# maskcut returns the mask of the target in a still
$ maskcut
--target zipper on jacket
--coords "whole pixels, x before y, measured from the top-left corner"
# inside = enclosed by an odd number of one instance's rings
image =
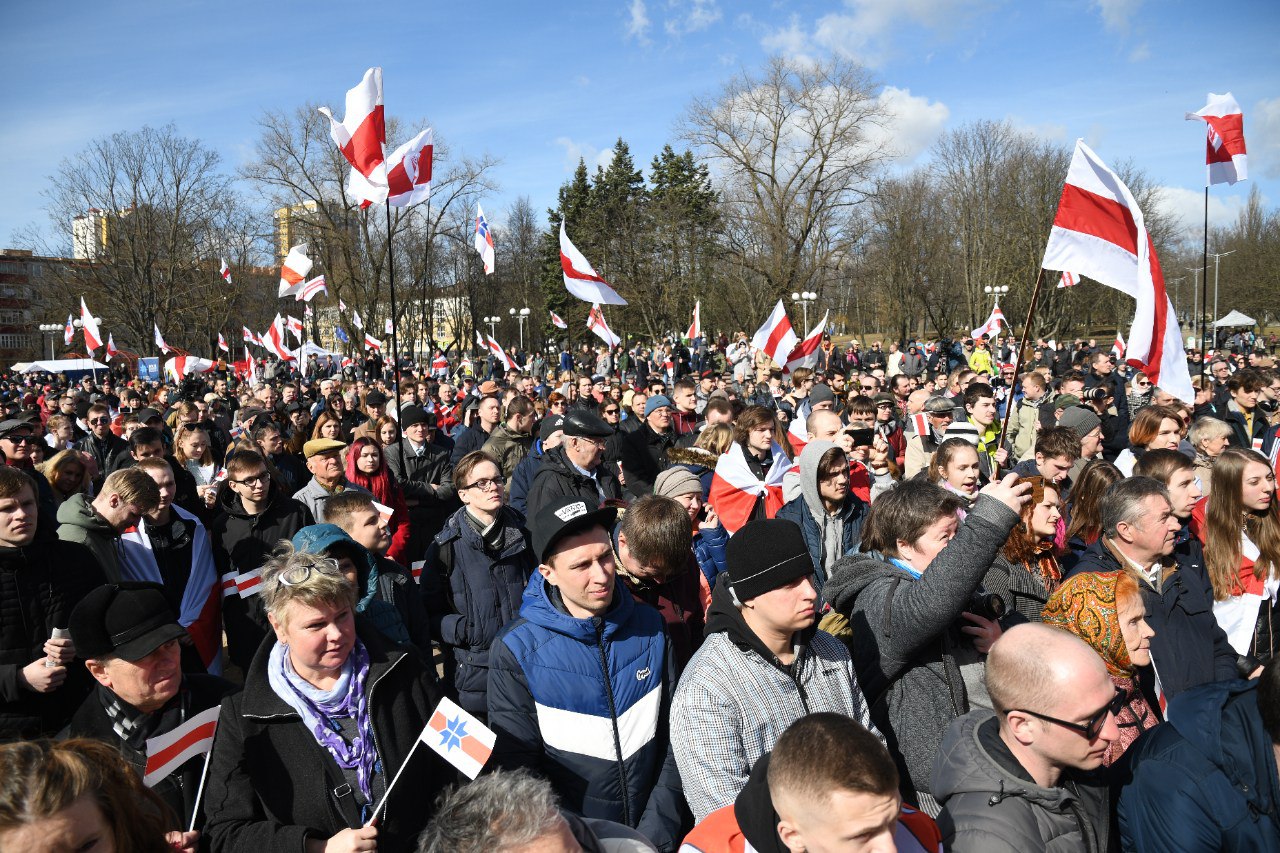
[[[634,825],[631,813],[631,806],[622,751],[618,718],[607,660],[607,656],[603,638],[604,620],[597,615],[592,620],[596,629],[597,643],[611,719],[615,747],[616,763],[621,790],[621,796],[623,808],[623,822],[629,827]]]
[[[1092,832],[1093,828],[1085,819],[1079,805],[1079,796],[1078,791],[1073,791],[1073,796],[1067,806],[1079,826],[1086,853],[1093,853],[1096,849],[1095,838]]]

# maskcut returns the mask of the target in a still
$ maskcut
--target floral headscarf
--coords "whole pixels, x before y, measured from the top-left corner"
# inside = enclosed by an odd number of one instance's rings
[[[1110,675],[1125,678],[1133,676],[1134,667],[1121,631],[1118,613],[1116,590],[1122,571],[1100,573],[1084,572],[1067,580],[1053,592],[1044,606],[1042,617],[1044,624],[1063,629],[1078,636],[1095,649],[1103,660]]]

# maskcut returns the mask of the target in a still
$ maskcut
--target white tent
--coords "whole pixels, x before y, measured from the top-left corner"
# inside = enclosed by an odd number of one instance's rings
[[[72,359],[46,360],[15,364],[13,369],[22,374],[45,372],[56,374],[66,372],[83,372],[99,370],[109,370],[108,366],[88,358]]]
[[[1254,319],[1236,310],[1232,310],[1229,314],[1218,320],[1212,325],[1216,328],[1241,327],[1251,327],[1256,324]]]

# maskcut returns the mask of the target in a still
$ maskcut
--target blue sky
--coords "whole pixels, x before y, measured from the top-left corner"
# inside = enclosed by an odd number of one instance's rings
[[[973,119],[1003,119],[1063,143],[1083,136],[1109,164],[1132,157],[1168,192],[1168,204],[1195,226],[1203,203],[1203,130],[1182,118],[1202,106],[1207,92],[1233,91],[1244,110],[1251,180],[1211,191],[1213,219],[1230,220],[1255,182],[1271,207],[1280,203],[1280,3],[1249,0],[1216,6],[1173,0],[1005,0],[830,0],[826,2],[731,2],[727,0],[647,0],[465,3],[197,2],[72,2],[52,13],[42,4],[7,3],[0,33],[0,72],[6,121],[0,128],[0,246],[12,245],[15,230],[33,223],[48,229],[41,189],[59,162],[103,134],[169,123],[220,152],[230,170],[250,155],[263,109],[290,109],[308,100],[328,102],[340,116],[343,96],[369,65],[383,65],[388,113],[413,123],[424,118],[455,149],[498,157],[501,192],[484,203],[496,223],[512,198],[527,194],[539,212],[549,206],[579,157],[604,163],[615,138],[624,137],[642,166],[667,142],[691,97],[712,92],[737,70],[756,68],[770,52],[813,58],[835,52],[871,66],[898,115],[897,142],[920,164],[938,133]]]

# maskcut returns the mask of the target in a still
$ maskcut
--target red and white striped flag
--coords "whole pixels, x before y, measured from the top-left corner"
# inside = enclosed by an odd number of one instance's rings
[[[473,244],[481,258],[486,276],[495,271],[495,248],[493,236],[481,207],[477,203],[477,210],[475,232]]]
[[[770,315],[755,334],[750,345],[755,349],[764,351],[779,368],[783,367],[789,354],[794,350],[799,341],[785,312],[783,303],[780,299]]]
[[[247,326],[242,326],[243,341],[246,343],[258,343],[258,336],[250,330],[249,330]]]
[[[81,318],[82,330],[84,334],[86,347],[90,355],[96,349],[102,346],[102,339],[98,320],[91,314],[82,296],[81,303],[82,313]]]
[[[286,314],[286,327],[288,331],[294,335],[297,340],[301,343],[303,339],[304,329],[304,325],[300,319]]]
[[[363,323],[357,311],[353,310],[352,315],[353,325],[362,332],[364,328]]]
[[[74,338],[74,315],[69,313],[64,330],[64,345],[70,346]]]
[[[568,325],[560,316],[553,311],[549,311],[551,321],[554,326],[561,329],[567,329]]]
[[[696,301],[693,312],[691,325],[687,331],[685,337],[690,341],[702,337],[702,329],[700,319],[700,301]]]
[[[261,592],[262,588],[262,584],[261,567],[250,571],[238,574],[236,578],[236,592],[241,598],[246,598]]]
[[[1145,373],[1155,384],[1190,405],[1195,400],[1176,315],[1166,291],[1163,274],[1145,225],[1144,215],[1128,188],[1083,141],[1078,139],[1041,266],[1054,270],[1070,269],[1136,299],[1135,317],[1128,342],[1127,363]]]
[[[803,417],[798,413],[790,422],[788,428],[788,439],[791,445],[793,455],[798,459],[804,448],[810,440],[810,435],[807,428],[807,411]]]
[[[565,285],[569,292],[583,301],[594,304],[608,304],[627,305],[626,301],[610,287],[568,238],[563,218],[560,228],[560,257]]]
[[[714,470],[708,501],[715,510],[726,530],[732,535],[749,520],[758,498],[764,495],[766,516],[772,519],[783,505],[782,482],[792,463],[778,444],[772,444],[773,463],[764,481],[757,480],[746,460],[741,444],[734,442],[726,453],[721,455]]]
[[[234,569],[232,571],[222,574],[220,579],[221,593],[223,598],[225,598],[238,595],[236,580],[238,574]]]
[[[289,251],[282,265],[278,293],[278,298],[282,298],[292,295],[296,295],[304,283],[305,277],[312,267],[313,262],[307,255],[307,244],[303,243],[292,247]]]
[[[220,275],[228,284],[232,284],[232,278],[229,266],[225,258],[220,258]]]
[[[1115,341],[1113,345],[1112,352],[1116,355],[1117,359],[1123,359],[1126,349],[1125,341],[1121,332],[1117,330]]]
[[[157,325],[153,323],[155,344],[164,355],[168,353],[172,350],[165,341]]]
[[[433,358],[431,366],[432,372],[438,375],[443,375],[447,374],[449,365],[447,359],[442,353]]]
[[[412,579],[416,582],[420,582],[421,576],[425,567],[426,560],[413,561],[410,567]]]
[[[327,282],[323,274],[304,283],[300,289],[296,292],[296,301],[302,301],[308,303],[317,295],[322,292],[327,294]]]
[[[829,316],[829,309],[824,315],[821,321],[806,335],[805,339],[799,342],[789,355],[783,369],[784,374],[789,373],[798,368],[811,368],[817,363],[818,352]]]
[[[1003,325],[1007,325],[1003,314],[997,300],[996,302],[993,311],[984,324],[977,328],[972,330],[971,337],[977,339],[985,335],[989,338],[993,337],[998,334]]]
[[[380,352],[383,345],[381,341],[366,333],[364,336],[364,348],[367,350]]]
[[[208,753],[212,747],[217,728],[220,706],[214,707],[193,716],[170,732],[147,739],[145,749],[147,756],[143,781],[146,786],[153,787],[166,778],[193,757]]]
[[[347,92],[345,99],[345,113],[342,122],[338,122],[326,106],[318,109],[329,119],[331,136],[345,158],[353,166],[347,187],[347,192],[358,200],[381,204],[388,199],[388,180],[385,147],[386,136],[384,115],[382,69],[376,66],[367,70],[359,84]]]
[[[294,356],[290,353],[286,341],[285,321],[281,315],[277,314],[271,326],[263,336],[259,338],[259,343],[280,359],[287,361],[295,360]]]
[[[608,326],[599,305],[593,305],[589,312],[586,327],[599,337],[608,347],[612,348],[620,345],[621,340]]]
[[[166,361],[163,368],[165,374],[170,376],[176,381],[180,381],[185,377],[192,374],[208,372],[216,366],[212,360],[191,356],[184,356],[180,355]]]
[[[1078,278],[1077,274],[1067,271],[1062,271],[1061,273],[1060,280],[1057,286],[1059,289],[1076,286],[1078,283]]]
[[[484,349],[488,349],[503,365],[506,370],[513,371],[518,369],[515,362],[491,336],[482,336],[478,330],[476,336],[478,345]]]
[[[1209,93],[1207,105],[1195,113],[1186,113],[1186,120],[1203,121],[1207,124],[1206,159],[1206,174],[1207,186],[1220,183],[1234,184],[1238,181],[1247,179],[1247,157],[1243,126],[1242,109],[1229,91],[1221,95]]]
[[[218,332],[218,348],[224,352],[229,353],[229,347],[222,332]]]
[[[114,344],[113,336],[109,335],[107,343],[106,360],[109,361],[119,353]]]

